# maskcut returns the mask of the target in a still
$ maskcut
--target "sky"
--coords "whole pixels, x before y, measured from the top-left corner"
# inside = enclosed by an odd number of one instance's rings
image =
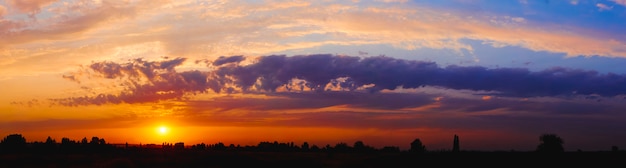
[[[43,141],[49,136],[58,141],[65,137],[76,140],[97,136],[111,143],[155,144],[181,142],[186,144],[215,143],[255,145],[262,141],[295,142],[322,146],[361,141],[373,147],[394,146],[407,150],[414,139],[419,138],[429,150],[451,150],[454,135],[459,135],[461,150],[535,150],[542,134],[553,133],[563,138],[565,151],[585,151],[610,150],[612,146],[626,148],[626,53],[626,0],[349,0],[293,1],[183,0],[1,0],[0,5],[0,135],[21,134],[29,141]]]

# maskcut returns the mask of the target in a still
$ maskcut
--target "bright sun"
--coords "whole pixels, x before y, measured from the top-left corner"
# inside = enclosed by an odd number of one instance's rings
[[[168,128],[165,126],[162,126],[158,127],[158,132],[159,134],[164,135],[168,132]]]

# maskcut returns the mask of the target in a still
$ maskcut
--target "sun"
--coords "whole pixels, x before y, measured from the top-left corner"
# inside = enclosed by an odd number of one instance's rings
[[[168,133],[168,128],[165,126],[161,126],[157,128],[157,132],[162,135],[164,135]]]

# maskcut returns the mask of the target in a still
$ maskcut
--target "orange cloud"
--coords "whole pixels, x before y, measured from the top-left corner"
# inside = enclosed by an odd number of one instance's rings
[[[1,5],[0,6],[0,19],[2,19],[7,12],[7,11],[6,7],[5,7]]]
[[[482,96],[482,100],[491,100],[492,98],[492,96]]]
[[[40,9],[55,2],[59,0],[6,0],[7,4],[11,5],[13,7],[21,12],[24,12],[32,15],[33,14],[39,13]]]

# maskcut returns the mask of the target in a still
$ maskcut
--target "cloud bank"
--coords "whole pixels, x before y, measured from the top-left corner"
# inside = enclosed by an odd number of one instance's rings
[[[117,93],[101,93],[94,96],[83,96],[53,99],[57,103],[68,106],[113,103],[138,103],[177,99],[185,99],[196,94],[229,94],[233,93],[258,94],[284,92],[367,92],[371,94],[381,94],[380,91],[408,88],[435,87],[458,90],[485,91],[492,95],[527,98],[533,97],[570,96],[584,95],[591,96],[612,97],[626,94],[626,75],[611,73],[602,74],[597,72],[557,67],[534,72],[521,68],[497,68],[493,69],[477,66],[464,67],[454,65],[443,67],[434,62],[407,60],[383,56],[365,57],[319,54],[315,55],[299,55],[295,56],[275,55],[256,57],[244,64],[244,56],[221,57],[208,64],[206,70],[197,69],[181,71],[176,68],[185,62],[186,58],[178,58],[159,61],[149,61],[137,59],[125,63],[107,62],[95,62],[83,69],[84,72],[70,75],[73,81],[78,81],[80,74],[88,74],[92,77],[119,81],[123,89]]]

